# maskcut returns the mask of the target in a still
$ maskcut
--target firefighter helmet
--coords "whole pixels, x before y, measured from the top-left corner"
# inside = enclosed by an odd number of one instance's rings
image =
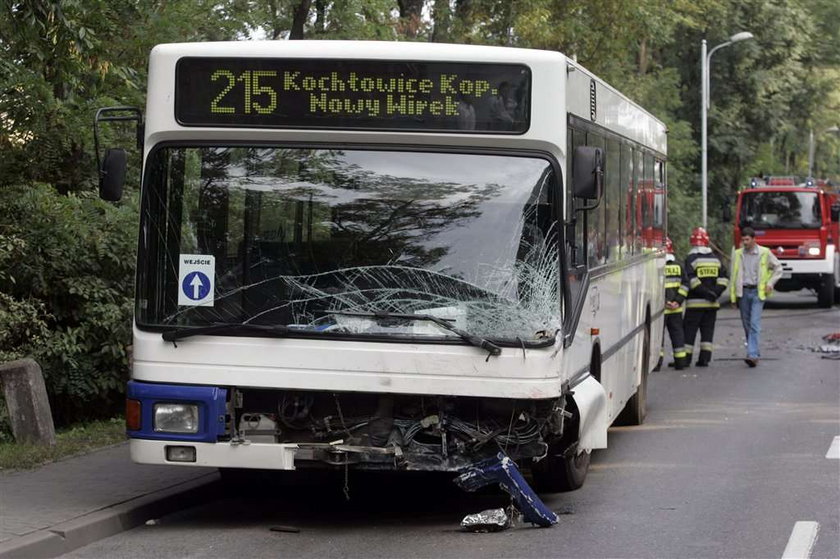
[[[690,238],[690,244],[693,246],[701,246],[708,247],[710,243],[710,239],[708,234],[704,227],[697,227],[692,230]]]
[[[665,240],[665,249],[667,254],[674,254],[673,243],[670,237],[666,237]]]

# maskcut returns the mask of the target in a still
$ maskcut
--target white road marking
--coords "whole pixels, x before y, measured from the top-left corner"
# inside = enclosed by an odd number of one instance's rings
[[[840,436],[836,436],[833,440],[832,444],[827,452],[825,457],[829,459],[840,459]]]
[[[799,521],[796,522],[786,547],[782,555],[782,559],[808,559],[816,542],[819,529],[819,523],[811,521]]]

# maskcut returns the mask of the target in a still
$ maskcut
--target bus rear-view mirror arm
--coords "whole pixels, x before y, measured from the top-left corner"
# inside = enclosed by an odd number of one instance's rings
[[[600,203],[603,187],[603,152],[601,148],[590,146],[578,146],[575,150],[573,156],[573,177],[572,182],[573,196],[580,199],[595,200],[593,204],[580,207],[574,211],[587,211],[597,208]]]

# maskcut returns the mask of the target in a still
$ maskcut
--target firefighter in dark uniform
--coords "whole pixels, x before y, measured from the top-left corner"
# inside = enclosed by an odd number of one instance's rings
[[[726,269],[720,260],[711,250],[709,235],[703,227],[696,227],[692,232],[690,239],[691,249],[685,261],[685,270],[689,284],[689,290],[684,318],[686,357],[686,364],[690,366],[696,333],[700,329],[700,352],[695,365],[704,367],[708,365],[712,356],[714,331],[717,312],[719,308],[718,298],[727,288],[729,283]]]
[[[670,238],[666,238],[665,297],[664,321],[671,341],[674,361],[668,365],[680,370],[685,368],[687,355],[684,341],[683,304],[688,292],[688,281],[682,265],[676,260],[673,250],[673,244]],[[664,335],[663,337],[663,345],[660,351],[660,364],[664,356]],[[658,364],[655,370],[660,369]]]

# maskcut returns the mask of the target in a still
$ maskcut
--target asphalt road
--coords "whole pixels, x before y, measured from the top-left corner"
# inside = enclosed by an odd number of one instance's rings
[[[840,558],[840,459],[826,457],[835,438],[840,436],[840,361],[827,360],[813,350],[825,334],[840,331],[840,309],[817,309],[813,298],[804,293],[778,295],[764,312],[763,360],[755,370],[742,363],[743,337],[736,311],[724,308],[719,315],[714,364],[707,369],[655,372],[649,387],[649,415],[644,427],[611,429],[608,449],[595,453],[585,486],[576,492],[545,496],[546,504],[562,515],[560,524],[546,530],[523,525],[497,534],[460,533],[459,523],[464,514],[507,504],[503,493],[465,494],[451,485],[451,476],[415,476],[349,475],[350,502],[344,500],[342,476],[313,479],[296,475],[246,490],[220,489],[214,500],[77,550],[66,557],[390,557],[717,557],[774,558],[810,542],[813,529],[818,528],[811,558]],[[298,533],[271,531],[281,526],[299,529]]]

